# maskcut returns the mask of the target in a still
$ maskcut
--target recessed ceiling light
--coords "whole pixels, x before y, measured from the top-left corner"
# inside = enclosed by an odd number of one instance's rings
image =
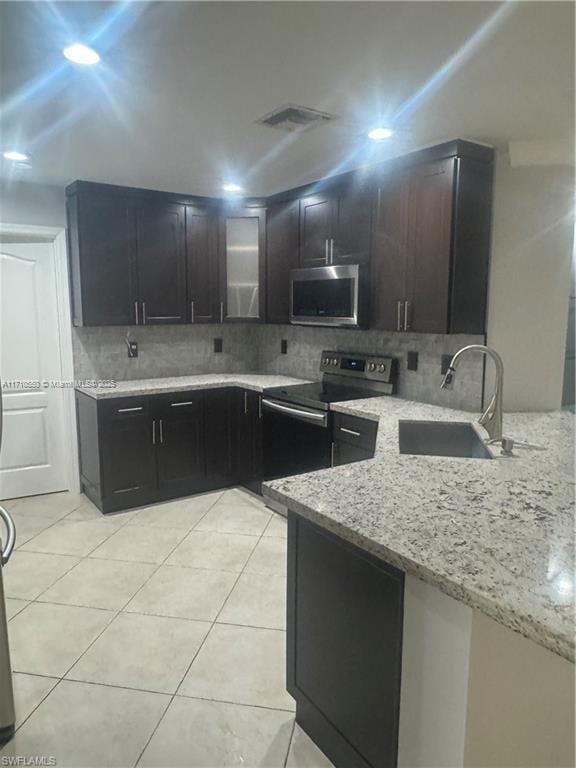
[[[27,162],[30,158],[28,154],[19,151],[13,150],[9,150],[2,153],[4,159],[16,162]]]
[[[231,182],[227,182],[223,184],[222,188],[225,192],[232,193],[239,193],[243,192],[243,187],[235,183]]]
[[[391,129],[383,127],[378,127],[373,129],[368,132],[368,137],[373,140],[384,140],[390,138],[394,135],[394,131]]]
[[[91,48],[81,43],[75,43],[63,49],[63,55],[70,61],[77,64],[85,66],[91,66],[97,64],[100,60],[99,54]]]

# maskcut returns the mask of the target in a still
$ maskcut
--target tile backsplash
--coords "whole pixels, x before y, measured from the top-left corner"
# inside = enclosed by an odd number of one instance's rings
[[[442,355],[452,355],[465,344],[484,343],[484,336],[418,334],[270,325],[219,325],[77,328],[73,328],[75,379],[111,378],[119,380],[204,373],[257,371],[317,380],[320,354],[323,349],[384,354],[399,358],[399,376],[398,395],[409,399],[472,411],[481,409],[484,363],[482,356],[470,355],[461,360],[452,392],[440,390]],[[125,341],[127,335],[138,342],[139,357],[128,359]],[[407,370],[407,352],[418,352],[418,370]],[[214,353],[214,341],[217,337],[223,340],[223,353]],[[283,339],[287,342],[287,354],[280,353]]]

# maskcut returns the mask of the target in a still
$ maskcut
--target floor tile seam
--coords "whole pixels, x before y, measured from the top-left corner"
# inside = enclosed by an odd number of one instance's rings
[[[44,702],[56,689],[60,684],[64,678],[57,678],[53,676],[33,675],[39,677],[48,678],[56,681],[55,685],[47,692],[37,704],[28,714],[16,728],[14,733],[17,733],[22,727],[32,716]],[[33,674],[31,673],[18,673],[21,674]],[[2,750],[0,746],[0,756]]]
[[[25,551],[40,554],[65,555],[78,557],[82,559],[88,557],[97,549],[104,544],[114,535],[124,528],[126,524],[114,529],[105,539],[104,539],[86,553],[81,555],[70,555],[70,553],[60,552],[52,552],[40,551],[28,548],[19,550],[20,551]],[[41,531],[31,540],[22,546],[25,546],[33,541],[33,539],[45,532]],[[73,520],[69,524],[87,522],[89,521],[83,521]],[[62,522],[61,520],[56,522]]]
[[[211,622],[211,625],[206,633],[188,666],[185,671],[161,716],[159,720],[145,744],[133,766],[135,768],[139,765],[141,759],[165,717],[173,702],[184,680],[188,674],[192,665],[198,656],[208,637],[212,629],[214,622]]]
[[[55,585],[58,581],[69,573],[81,562],[83,558],[76,556],[65,555],[65,557],[72,557],[78,561],[69,567],[64,573],[59,576],[37,595],[33,598],[29,600],[29,604],[37,602],[39,598]],[[43,554],[54,555],[54,553],[41,553],[35,552],[31,554]],[[16,599],[29,599],[27,598],[13,598]],[[6,597],[10,597],[10,595],[6,594]],[[55,555],[58,556],[63,556],[61,555]],[[28,606],[23,607],[27,608]]]

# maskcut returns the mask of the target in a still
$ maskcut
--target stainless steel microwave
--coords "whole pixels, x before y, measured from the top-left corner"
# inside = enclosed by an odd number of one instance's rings
[[[342,265],[290,270],[290,322],[296,324],[330,326],[358,326],[359,269],[359,265]]]

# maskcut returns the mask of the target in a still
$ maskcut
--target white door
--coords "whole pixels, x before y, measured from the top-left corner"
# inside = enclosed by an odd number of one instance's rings
[[[0,500],[10,498],[65,490],[67,486],[63,389],[53,384],[62,380],[62,365],[59,335],[54,246],[51,242],[19,243],[0,242],[0,378],[2,382],[3,430],[0,458]]]

